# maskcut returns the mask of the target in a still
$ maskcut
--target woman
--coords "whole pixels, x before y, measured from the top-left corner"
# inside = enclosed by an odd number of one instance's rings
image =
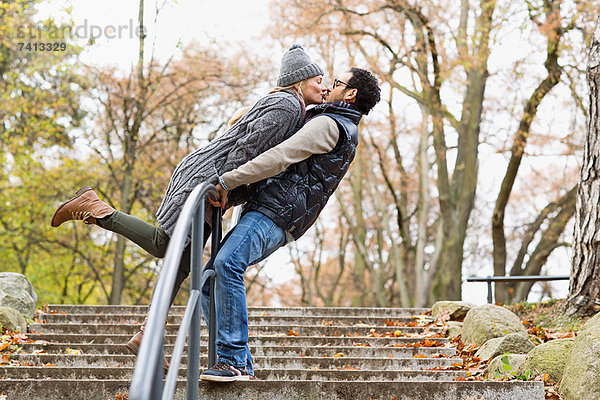
[[[51,226],[56,227],[69,220],[82,220],[87,224],[95,224],[103,228],[122,235],[157,257],[164,257],[168,243],[183,205],[194,187],[203,182],[217,184],[219,175],[234,169],[293,135],[303,124],[306,105],[323,103],[326,90],[322,83],[323,70],[313,62],[300,45],[293,45],[283,56],[276,88],[256,103],[223,134],[202,148],[198,149],[184,158],[175,169],[157,214],[158,227],[130,215],[117,211],[99,199],[89,185],[81,188],[74,198],[60,205],[52,217]],[[182,283],[190,273],[190,246],[188,245],[183,253],[171,299],[172,304]],[[140,329],[127,344],[128,349],[137,355],[145,326],[145,320]],[[205,224],[204,244],[210,234],[210,226]]]

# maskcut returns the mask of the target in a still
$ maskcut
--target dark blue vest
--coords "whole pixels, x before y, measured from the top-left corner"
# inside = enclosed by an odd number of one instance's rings
[[[302,236],[313,224],[346,173],[355,155],[358,138],[358,123],[362,115],[354,109],[338,107],[324,107],[322,113],[316,114],[329,117],[336,121],[339,131],[339,138],[335,147],[329,153],[314,155],[300,162],[290,166],[280,174],[257,183],[253,194],[244,208],[244,212],[252,210],[260,212],[272,220],[296,239]]]

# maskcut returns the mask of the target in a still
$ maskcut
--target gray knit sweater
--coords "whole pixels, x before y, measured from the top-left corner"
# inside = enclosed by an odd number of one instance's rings
[[[291,91],[283,91],[267,95],[261,99],[234,125],[226,132],[205,146],[198,149],[185,157],[174,170],[165,194],[156,215],[159,223],[168,235],[172,234],[180,212],[184,203],[193,189],[199,184],[206,182],[216,184],[219,176],[226,172],[234,169],[288,138],[292,135],[302,126],[304,113],[304,106],[297,94]]]

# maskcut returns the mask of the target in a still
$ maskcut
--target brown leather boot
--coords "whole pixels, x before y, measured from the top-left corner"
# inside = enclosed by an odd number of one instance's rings
[[[75,220],[82,220],[87,224],[95,224],[97,218],[102,218],[115,212],[115,209],[99,199],[91,187],[86,185],[77,191],[75,197],[65,202],[59,206],[53,215],[51,221],[51,227],[57,227],[66,221]]]
[[[139,351],[143,337],[144,332],[147,321],[147,316],[140,327],[140,329],[126,344],[126,348],[134,354],[137,355]],[[169,370],[168,369],[170,365],[164,356],[163,358],[163,365],[165,370]]]
[[[147,318],[145,318],[141,326],[139,331],[127,342],[126,346],[132,353],[137,355],[138,354],[146,324],[147,322]]]

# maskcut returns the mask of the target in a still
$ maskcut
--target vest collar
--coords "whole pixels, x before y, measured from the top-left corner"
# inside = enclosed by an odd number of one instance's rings
[[[358,111],[354,105],[341,101],[333,102],[320,104],[315,106],[311,108],[306,110],[306,121],[320,114],[325,113],[333,113],[341,115],[349,119],[356,125],[358,125],[363,115]]]

